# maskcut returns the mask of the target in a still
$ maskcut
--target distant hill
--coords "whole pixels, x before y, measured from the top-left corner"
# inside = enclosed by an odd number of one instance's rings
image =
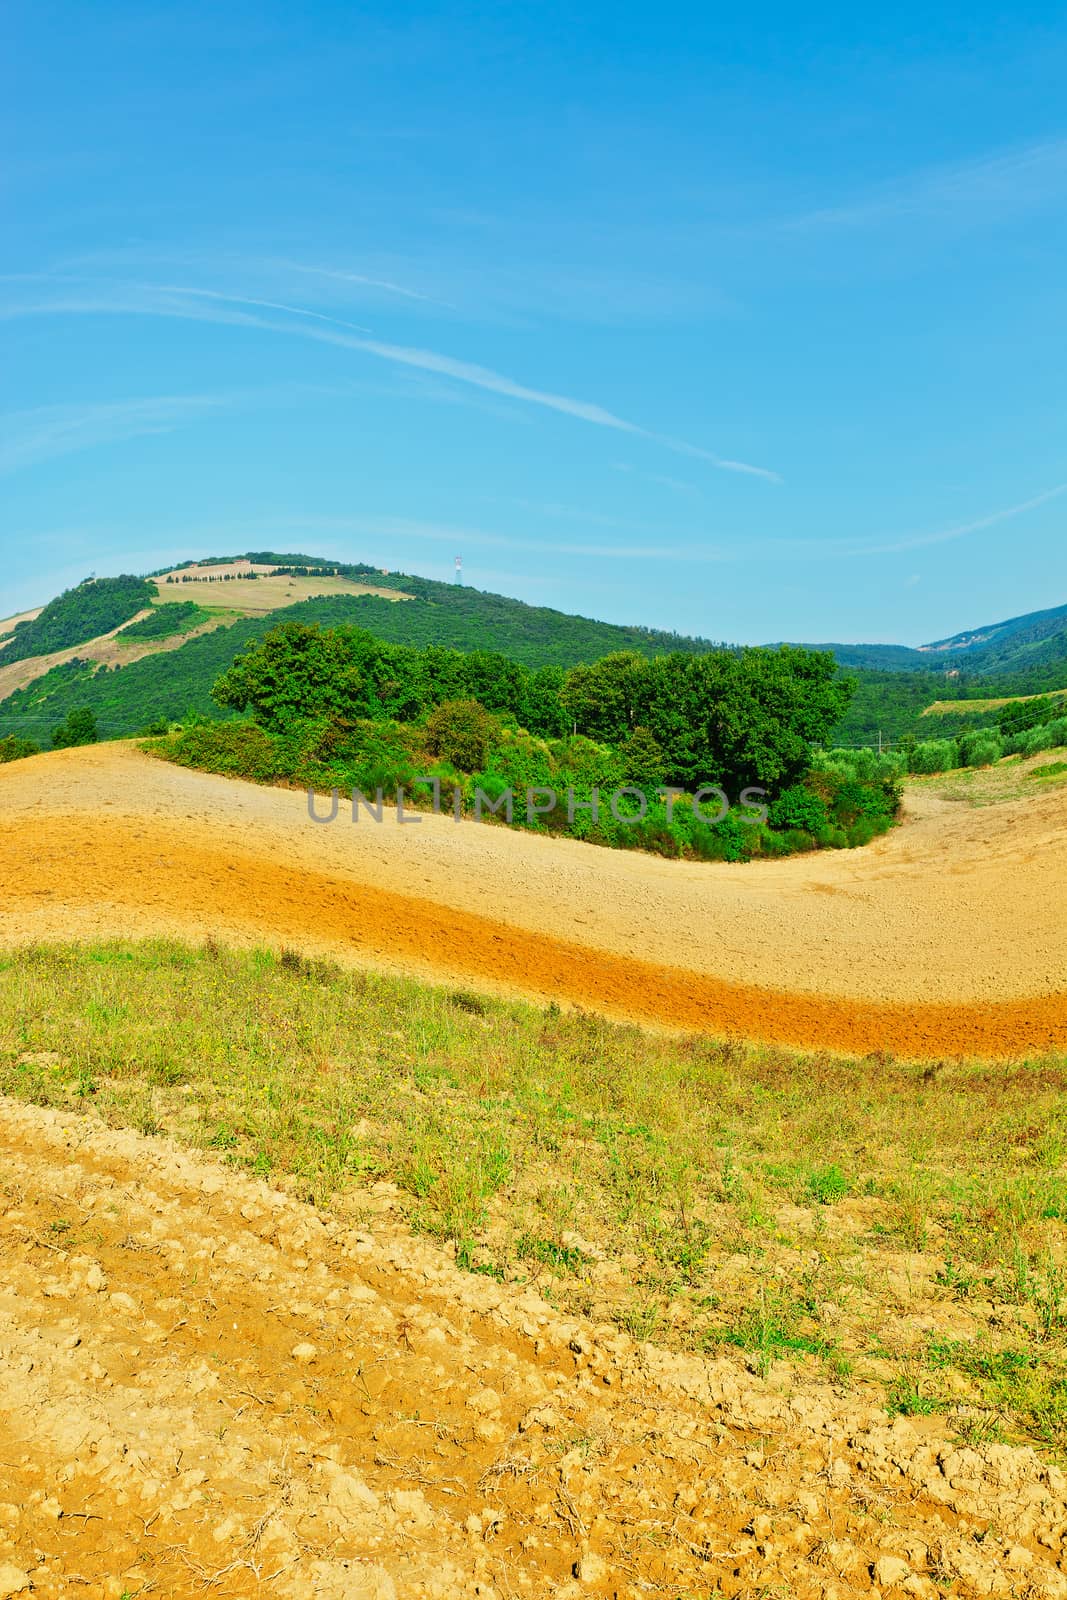
[[[965,673],[977,676],[1035,674],[1062,678],[1067,668],[1067,604],[974,628],[914,648],[896,645],[827,643],[808,647],[830,650],[844,667],[908,672]],[[1034,691],[1050,685],[1034,682]]]
[[[499,651],[528,667],[577,665],[623,649],[650,656],[672,651],[702,653],[722,646],[713,640],[639,626],[607,623],[459,585],[301,553],[257,551],[238,556],[213,556],[140,579],[92,580],[53,601],[0,646],[0,733],[21,732],[47,743],[51,728],[73,709],[90,705],[106,738],[132,734],[159,717],[219,716],[210,687],[244,645],[288,617],[330,625],[353,623],[392,643]],[[857,679],[857,693],[836,735],[847,744],[892,739],[914,727],[932,701],[1031,694],[1067,687],[1067,609],[1066,605],[974,628],[917,648],[892,644],[808,644],[808,648],[827,650]],[[100,647],[98,636],[128,620],[146,603],[156,609],[113,647]],[[154,615],[169,603],[168,617]]]

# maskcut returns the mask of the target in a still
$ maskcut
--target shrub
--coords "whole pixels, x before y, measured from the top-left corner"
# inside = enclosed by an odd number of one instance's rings
[[[683,844],[679,835],[664,822],[645,821],[631,830],[632,845],[643,850],[669,858],[679,858],[683,852]]]
[[[665,771],[664,753],[660,744],[647,728],[637,726],[621,747],[620,754],[626,781],[653,790],[663,782]]]
[[[828,816],[825,801],[804,784],[790,786],[781,792],[769,809],[768,821],[771,827],[778,830],[799,830],[814,835],[828,823]]]
[[[997,734],[991,730],[979,729],[962,735],[959,741],[959,764],[968,767],[979,767],[991,765],[1004,754],[1004,746]]]
[[[501,730],[499,721],[477,701],[472,699],[444,700],[429,716],[426,723],[426,743],[430,753],[447,761],[463,772],[473,773],[485,767],[490,751],[500,739]]]
[[[1015,742],[1019,752],[1026,757],[1054,747],[1055,741],[1055,736],[1052,731],[1052,725],[1039,725],[1021,734]]]
[[[692,830],[691,841],[693,852],[704,860],[742,861],[750,859],[752,852],[752,827],[746,828],[731,815],[714,824],[698,823]]]
[[[53,730],[51,738],[52,746],[55,750],[91,744],[98,741],[98,731],[95,716],[90,708],[80,708],[69,713],[66,719]]]
[[[955,742],[948,740],[931,740],[918,742],[910,754],[909,769],[914,774],[928,774],[950,770],[956,765],[957,751]]]
[[[872,817],[861,817],[847,829],[848,843],[850,847],[856,847],[868,844],[878,834],[885,831],[888,823],[879,824],[879,820]]]
[[[0,765],[40,753],[40,747],[32,740],[16,735],[11,735],[0,739]]]
[[[180,765],[261,782],[270,782],[287,775],[276,742],[266,731],[250,721],[220,723],[201,723],[173,732],[154,747],[159,754]]]

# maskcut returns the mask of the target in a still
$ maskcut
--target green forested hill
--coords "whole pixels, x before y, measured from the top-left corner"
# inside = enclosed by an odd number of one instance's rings
[[[650,656],[677,649],[703,654],[712,644],[636,628],[619,627],[524,605],[517,601],[441,584],[401,605],[372,596],[334,596],[311,599],[263,616],[242,619],[190,640],[177,649],[109,670],[78,661],[62,665],[0,703],[0,737],[16,731],[41,740],[71,710],[88,705],[95,712],[102,737],[118,737],[135,732],[161,716],[179,720],[191,711],[216,717],[222,714],[210,696],[213,683],[247,642],[287,619],[332,626],[350,622],[389,642],[419,645],[438,644],[462,650],[496,650],[529,667],[589,663],[613,651],[628,649]],[[396,586],[413,592],[406,578]]]
[[[325,566],[351,578],[401,590],[413,597],[401,604],[371,595],[341,595],[311,599],[263,616],[246,618],[193,639],[174,650],[110,670],[72,661],[0,702],[0,735],[17,732],[46,741],[51,728],[74,708],[92,707],[103,737],[118,737],[138,731],[161,716],[179,719],[192,710],[211,717],[222,715],[211,697],[211,686],[245,644],[282,621],[293,619],[333,626],[348,622],[392,643],[497,651],[530,668],[551,665],[565,667],[594,661],[614,651],[632,650],[648,657],[674,650],[701,654],[715,647],[712,642],[645,628],[604,623],[472,589],[395,573],[386,575],[363,565],[342,565],[303,555],[253,552],[251,560],[300,567]],[[83,634],[74,644],[94,636]]]
[[[620,649],[651,657],[673,651],[702,654],[716,647],[711,640],[647,628],[606,623],[458,585],[299,553],[247,552],[251,561],[304,570],[322,568],[412,596],[400,604],[372,595],[320,597],[256,618],[245,618],[188,641],[176,649],[115,668],[97,670],[86,663],[68,663],[0,703],[0,737],[13,731],[46,741],[51,728],[74,708],[92,707],[104,737],[134,733],[159,717],[182,718],[192,711],[219,717],[210,689],[241,647],[287,617],[330,625],[352,623],[391,643],[499,652],[530,668],[586,664]],[[893,739],[915,728],[921,711],[934,700],[1037,693],[1067,687],[1067,605],[958,634],[921,650],[895,645],[823,645],[859,683],[837,735],[841,742],[859,744]],[[121,624],[156,596],[143,579],[126,577],[88,582],[53,601],[34,622],[22,625],[0,653],[0,663],[82,643]],[[137,632],[152,634],[158,626],[151,620]]]
[[[1067,668],[1067,606],[1062,606],[971,629],[915,649],[906,646],[827,643],[807,647],[831,651],[842,665],[852,668],[943,674],[956,671],[963,675],[1034,680],[1034,692],[1047,685],[1042,680],[1050,676],[1062,679]]]
[[[155,588],[142,578],[125,575],[116,578],[88,579],[49,602],[35,619],[16,625],[12,636],[0,651],[0,665],[77,646],[110,632],[150,605],[155,597]]]

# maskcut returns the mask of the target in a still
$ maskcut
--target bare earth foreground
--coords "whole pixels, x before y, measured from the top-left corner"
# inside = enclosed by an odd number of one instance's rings
[[[161,1142],[103,1128],[85,1117],[0,1102],[0,1596],[266,1595],[308,1600],[614,1595],[813,1597],[978,1595],[1067,1596],[1067,1475],[1021,1448],[953,1444],[942,1417],[888,1420],[884,1409],[829,1387],[796,1387],[784,1362],[759,1379],[737,1358],[711,1361],[667,1354],[612,1329],[565,1321],[532,1292],[459,1272],[436,1250],[379,1217],[357,1228]]]
[[[990,1595],[1067,1598],[1067,1475],[1026,1448],[960,1444],[946,1415],[888,1418],[882,1394],[801,1378],[790,1364],[671,1354],[611,1327],[567,1319],[529,1288],[469,1273],[392,1219],[389,1184],[359,1193],[360,1211],[325,1212],[166,1143],[71,1114],[0,1100],[0,1596],[265,1595],[294,1600],[504,1600],[591,1596],[813,1600]],[[114,745],[37,757],[0,769],[0,940],[170,933],[321,951],[343,960],[567,1001],[659,1024],[846,1048],[1009,1055],[1067,1042],[1066,794],[966,811],[917,792],[907,824],[871,849],[748,867],[687,865],[434,818],[415,826],[309,822],[305,796],[183,771]]]
[[[1014,1056],[1067,1044],[1067,787],[982,809],[968,809],[915,789],[904,825],[868,848],[738,866],[677,862],[428,815],[415,825],[351,819],[346,806],[330,826],[311,822],[303,793],[248,784],[166,765],[128,745],[112,744],[39,757],[0,768],[0,940],[168,933],[303,947],[344,960],[559,1001],[664,1026],[860,1052],[884,1050],[907,1056]]]

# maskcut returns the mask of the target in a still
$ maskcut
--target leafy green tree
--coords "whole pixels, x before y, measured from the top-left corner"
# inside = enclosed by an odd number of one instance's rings
[[[666,770],[664,753],[658,742],[648,729],[638,726],[620,748],[620,758],[627,781],[643,788],[653,790],[664,781]]]
[[[619,651],[608,655],[590,665],[579,665],[567,672],[560,695],[562,707],[572,718],[575,731],[602,742],[620,743],[627,738],[638,720],[638,709],[641,702],[640,690],[646,669],[645,659],[633,652]]]
[[[56,750],[95,743],[98,739],[98,730],[95,716],[91,708],[84,707],[70,712],[64,722],[56,726],[52,733],[52,747]]]
[[[571,720],[562,702],[561,695],[566,674],[561,667],[549,665],[530,673],[526,682],[524,699],[519,711],[519,722],[532,732],[546,738],[560,738],[570,731]]]
[[[376,696],[365,672],[360,670],[346,632],[290,622],[271,630],[260,640],[247,645],[213,687],[213,696],[220,705],[240,711],[250,710],[260,726],[273,731],[284,731],[300,720],[324,716],[343,718],[370,714]]]
[[[786,646],[775,649],[720,650],[701,656],[674,654],[657,658],[642,667],[639,719],[663,748],[667,782],[689,787],[709,782],[743,786],[779,787],[798,778],[809,764],[813,744],[826,742],[847,705],[853,682],[836,676],[836,664],[831,654]]]
[[[780,794],[770,808],[768,819],[771,828],[786,830],[798,829],[814,834],[829,821],[826,806],[820,797],[804,785],[791,785]]]

